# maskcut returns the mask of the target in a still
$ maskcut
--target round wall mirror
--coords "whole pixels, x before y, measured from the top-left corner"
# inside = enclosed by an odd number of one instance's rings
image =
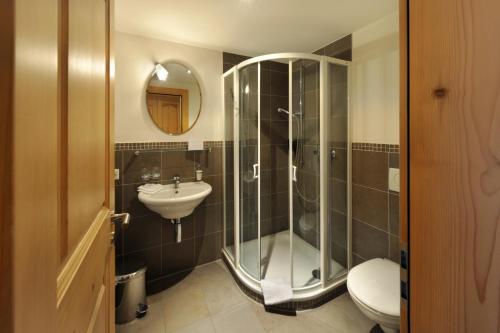
[[[163,64],[157,64],[153,72],[146,91],[146,100],[148,112],[154,123],[164,132],[170,135],[177,135],[182,134],[190,130],[196,122],[199,116],[201,109],[201,91],[199,83],[192,71],[184,65],[170,62]]]

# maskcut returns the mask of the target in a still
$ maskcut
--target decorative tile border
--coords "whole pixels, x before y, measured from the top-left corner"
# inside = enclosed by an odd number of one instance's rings
[[[292,301],[271,306],[272,308],[284,310],[306,310],[316,308],[324,304],[345,293],[348,290],[345,283],[331,290],[324,294],[320,295],[313,299],[301,301]],[[249,297],[255,301],[263,304],[263,296],[245,285],[237,276],[233,270],[231,265],[227,262],[227,258],[223,255],[222,256],[223,261],[233,277],[235,281],[241,290]]]
[[[188,150],[188,142],[127,142],[125,143],[115,143],[115,151],[134,150]],[[224,146],[224,141],[204,141],[204,148],[215,148]],[[232,142],[230,141],[226,142],[226,146],[232,146]]]
[[[388,144],[366,143],[352,143],[352,149],[355,150],[373,151],[378,152],[399,153],[399,145],[395,144]]]
[[[115,151],[130,150],[187,150],[188,146],[188,142],[130,142],[126,143],[115,143]],[[352,143],[352,150],[359,150],[381,152],[399,153],[399,145],[395,144],[360,143]],[[213,148],[224,147],[224,141],[204,141],[204,148]],[[225,141],[225,147],[233,147],[233,141]],[[330,143],[329,146],[345,146],[345,143]]]

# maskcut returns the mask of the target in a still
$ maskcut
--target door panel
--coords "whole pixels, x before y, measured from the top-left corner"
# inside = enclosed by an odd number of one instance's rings
[[[114,209],[113,148],[113,100],[112,15],[112,2],[101,0],[42,0],[38,1],[16,0],[14,8],[8,14],[15,14],[15,29],[1,31],[12,35],[15,44],[13,80],[13,105],[7,112],[12,118],[13,135],[12,146],[12,170],[0,173],[1,180],[10,179],[12,183],[12,247],[3,256],[11,255],[12,268],[6,271],[12,281],[11,313],[7,312],[0,325],[2,331],[6,326],[16,333],[33,332],[114,332],[114,247],[112,241],[114,226],[110,221],[110,211]]]
[[[58,309],[57,316],[58,332],[86,332],[88,327],[92,324],[92,319],[97,308],[105,309],[100,305],[104,298],[104,293],[108,287],[108,282],[106,279],[107,253],[110,247],[110,231],[109,212],[107,208],[103,208],[97,218],[93,223],[84,237],[68,260],[58,279]]]
[[[70,250],[76,247],[78,243],[102,207],[105,200],[105,182],[106,136],[105,127],[106,121],[105,102],[106,26],[105,13],[106,3],[102,0],[69,0],[68,5],[69,21],[68,60],[68,122],[67,126],[68,138],[68,246]]]
[[[2,173],[0,177],[12,179],[11,201],[12,213],[12,247],[2,257],[11,255],[12,269],[4,271],[1,274],[12,274],[12,297],[10,323],[1,327],[11,327],[15,333],[28,332],[55,332],[57,257],[56,251],[57,237],[57,163],[58,159],[57,134],[57,101],[58,9],[55,1],[43,0],[38,1],[24,0],[15,0],[14,4],[15,10],[9,14],[15,16],[15,25],[13,30],[0,33],[12,33],[14,38],[14,77],[11,83],[14,99],[8,111],[11,115],[13,132],[12,141],[3,144],[12,146],[12,170],[8,173]]]
[[[492,0],[441,0],[415,0],[409,2],[410,102],[409,122],[410,192],[410,324],[412,332],[500,332],[500,327],[500,66],[500,45],[498,41],[500,2]]]
[[[106,26],[112,21],[107,17],[111,12],[110,3],[100,0],[68,0],[67,5],[67,52],[68,56],[67,69],[67,123],[60,127],[67,131],[67,160],[61,163],[66,163],[67,177],[67,191],[67,216],[66,225],[60,230],[65,230],[66,244],[68,251],[57,280],[57,326],[59,332],[105,332],[113,329],[112,321],[114,308],[113,290],[114,286],[114,251],[111,234],[115,231],[109,217],[114,204],[110,197],[112,192],[109,188],[111,182],[110,169],[114,168],[111,156],[111,134],[112,119],[109,95],[111,91],[109,75],[110,71],[110,34],[112,29]]]

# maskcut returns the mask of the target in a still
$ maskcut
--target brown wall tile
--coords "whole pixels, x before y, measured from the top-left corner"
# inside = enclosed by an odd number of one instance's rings
[[[350,34],[328,45],[325,48],[324,55],[344,60],[351,61],[352,59],[352,35]]]
[[[175,226],[168,219],[163,219],[162,238],[162,244],[171,244],[176,242],[176,237]],[[193,220],[193,214],[188,216],[181,219],[182,229],[182,241],[189,239],[194,237],[195,231],[195,224]]]
[[[347,149],[337,148],[335,148],[335,157],[331,159],[330,176],[331,177],[342,180],[347,181]]]
[[[399,153],[389,153],[389,167],[392,168],[399,168],[399,160],[400,156]]]
[[[330,117],[328,121],[329,131],[328,143],[330,147],[341,148],[347,149],[347,117],[340,116],[338,117]]]
[[[145,183],[141,180],[141,176],[143,173],[143,169],[147,169],[150,173],[153,168],[157,168],[159,172],[161,165],[161,153],[157,151],[153,152],[143,151],[137,156],[134,151],[123,151],[123,175],[122,184],[132,184]]]
[[[399,237],[392,235],[390,235],[390,243],[389,258],[393,261],[399,264],[400,262],[400,252]]]
[[[366,224],[353,219],[352,222],[353,251],[357,255],[366,260],[374,258],[388,258],[389,243],[388,234],[372,227]]]
[[[221,203],[223,200],[223,188],[222,175],[217,175],[215,176],[210,176],[204,177],[204,181],[212,186],[212,191],[207,197],[204,202],[207,204]]]
[[[329,180],[329,196],[330,208],[342,213],[347,214],[347,183],[343,181],[331,178]]]
[[[398,195],[390,194],[389,195],[389,229],[390,233],[396,236],[399,236],[400,223],[399,218],[400,220],[399,209],[399,199],[400,199]]]
[[[195,212],[193,214],[195,229],[195,236],[198,237],[222,231],[223,219],[223,204],[221,203],[211,205],[207,205],[203,204],[196,208]]]
[[[342,247],[347,248],[347,216],[341,213],[333,211],[330,211],[330,215],[329,220],[330,240],[334,243]]]
[[[163,263],[163,274],[167,275],[179,272],[188,269],[193,268],[195,265],[194,257],[195,259],[195,238],[190,238],[192,239],[185,240],[180,243],[165,244],[162,249]]]
[[[126,182],[133,182],[140,176],[143,167],[148,168],[155,166],[161,167],[163,183],[169,183],[171,178],[175,174],[181,175],[181,182],[192,181],[194,177],[195,166],[198,162],[204,172],[204,181],[212,185],[212,193],[202,205],[196,208],[193,214],[182,219],[182,243],[175,243],[175,233],[174,226],[167,220],[146,208],[137,198],[137,188],[141,182],[115,186],[116,209],[131,213],[132,219],[130,227],[122,233],[117,233],[117,254],[128,253],[118,257],[117,262],[134,257],[145,258],[148,264],[147,282],[149,293],[153,290],[158,291],[168,285],[167,281],[175,281],[171,277],[183,274],[191,269],[199,262],[210,260],[214,260],[219,257],[222,244],[223,197],[222,180],[222,148],[218,146],[213,147],[211,152],[205,151],[187,151],[178,149],[187,149],[182,144],[175,148],[170,148],[159,145],[158,151],[151,151],[141,150],[139,156],[134,155],[134,151],[124,149],[116,152],[115,157],[117,168],[122,168],[126,170],[125,175],[122,170],[122,179]],[[207,251],[208,245],[202,246],[205,236],[210,238],[204,243],[219,247],[216,251]],[[201,245],[196,248],[196,241]],[[231,215],[229,222],[233,219]]]
[[[356,185],[352,185],[352,214],[353,218],[371,225],[381,230],[388,231],[388,193]]]
[[[150,210],[142,203],[138,199],[138,195],[137,188],[140,184],[133,184],[129,185],[122,185],[123,193],[123,206],[122,211],[130,214],[132,218],[144,216],[149,216],[157,214]]]
[[[353,183],[384,191],[388,191],[388,155],[384,152],[377,152],[357,150],[353,150],[352,155],[353,172],[352,179]]]
[[[222,160],[222,152],[223,148],[212,148],[211,152],[207,151],[195,151],[195,170],[199,164],[204,176],[214,175],[218,175],[223,173]]]
[[[219,259],[221,255],[222,241],[222,232],[218,232],[213,234],[202,237],[196,238],[196,250],[195,261],[196,265],[200,265]]]
[[[365,261],[367,261],[356,254],[354,252],[352,255],[352,263],[353,267],[364,262]]]
[[[162,224],[166,222],[160,215],[156,215],[142,217],[132,218],[128,227],[123,231],[124,237],[124,253],[134,252],[142,249],[161,245],[162,239]]]
[[[132,261],[133,260],[143,261],[147,267],[146,276],[147,281],[154,279],[162,275],[163,271],[162,266],[162,255],[161,246],[157,246],[155,247],[149,248],[130,253],[125,255],[122,262]]]
[[[332,245],[331,243],[331,258],[344,267],[347,268],[347,263],[348,253],[346,248],[333,243]]]
[[[163,151],[162,154],[162,180],[169,182],[171,182],[174,175],[178,175],[181,177],[181,181],[188,179],[193,179],[195,176],[195,153],[191,151]]]
[[[123,204],[122,200],[123,196],[123,187],[121,186],[115,186],[115,212],[117,213],[121,213],[123,208]]]

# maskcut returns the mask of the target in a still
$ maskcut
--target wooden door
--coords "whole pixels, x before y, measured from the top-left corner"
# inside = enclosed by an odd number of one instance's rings
[[[182,117],[181,112],[182,107],[181,104],[181,96],[176,95],[148,94],[148,111],[157,126],[164,131],[171,134],[178,134],[182,133],[181,126],[181,121]]]
[[[399,130],[400,136],[400,249],[407,257],[408,253],[408,129],[408,66],[408,0],[399,0],[399,49],[400,55],[399,59],[400,73],[400,126]],[[400,332],[404,333],[408,332],[408,299],[403,296],[400,299]],[[408,288],[408,263],[402,262],[400,269],[400,278],[403,283],[402,288]]]
[[[161,101],[158,101],[158,112],[164,119],[164,125],[167,125],[167,131],[170,133],[182,133],[181,128],[181,96],[171,95],[165,95]]]
[[[412,332],[500,332],[500,42],[500,2],[496,0],[409,0],[409,176],[410,214],[409,224],[410,250],[410,326]]]
[[[2,137],[5,141],[7,163],[2,162],[1,178],[7,192],[6,215],[2,212],[2,230],[10,230],[8,234],[2,233],[2,276],[2,290],[11,290],[2,301],[1,331],[18,333],[31,332],[114,332],[114,248],[112,239],[114,227],[110,221],[110,212],[114,207],[113,170],[112,37],[112,4],[110,0],[16,0],[1,14],[13,17],[2,31],[2,47],[11,45],[7,60],[2,67],[10,63],[7,101],[1,104],[8,130]]]
[[[147,98],[148,111],[155,124],[162,130],[170,134],[182,134],[190,128],[189,119],[189,90],[185,89],[165,87],[149,86],[147,90]]]

